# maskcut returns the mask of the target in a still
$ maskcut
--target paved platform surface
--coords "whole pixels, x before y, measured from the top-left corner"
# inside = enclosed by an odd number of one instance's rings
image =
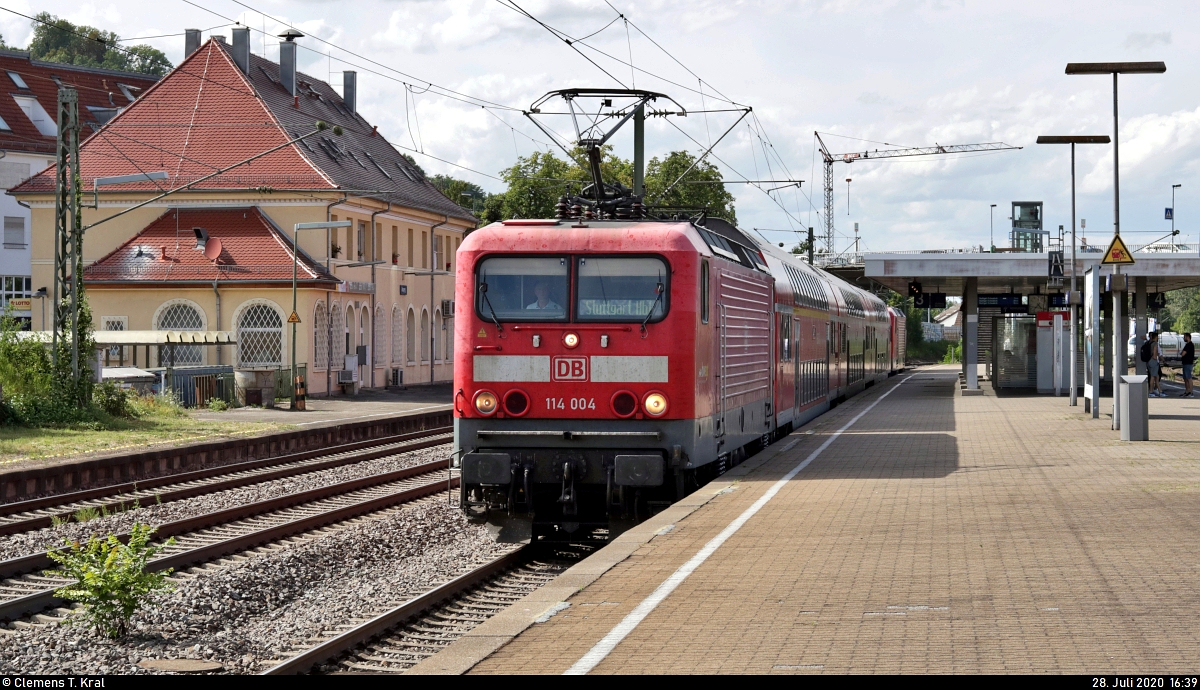
[[[296,425],[301,428],[442,409],[449,409],[452,403],[452,384],[439,384],[411,386],[403,390],[393,391],[377,389],[364,389],[357,395],[320,396],[307,398],[305,411],[292,413],[289,401],[280,401],[275,408],[236,408],[217,413],[201,409],[190,412],[194,418],[218,421],[274,422]]]
[[[1098,673],[1195,672],[1200,661],[1200,399],[1151,399],[1151,443],[1122,443],[1107,417],[1095,420],[1059,397],[955,397],[956,371],[945,366],[904,374],[853,399],[603,549],[518,605],[412,670],[420,672],[562,673],[593,652],[593,673]],[[863,410],[867,410],[655,606],[646,599],[734,521]],[[628,629],[605,656],[596,645],[624,621]],[[645,617],[631,626],[630,615],[640,604]]]

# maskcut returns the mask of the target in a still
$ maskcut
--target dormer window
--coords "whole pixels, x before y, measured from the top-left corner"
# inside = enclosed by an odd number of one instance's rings
[[[137,96],[134,92],[140,91],[140,87],[134,87],[121,83],[117,83],[117,86],[128,100],[129,102],[133,102]]]
[[[7,71],[7,73],[12,82],[15,84],[17,88],[22,89],[29,90],[28,86],[21,76],[17,73],[13,71]]]
[[[0,131],[12,131],[10,126],[5,122],[1,116],[0,118]]]

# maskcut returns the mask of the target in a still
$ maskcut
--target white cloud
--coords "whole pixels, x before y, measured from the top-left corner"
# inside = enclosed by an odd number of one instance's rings
[[[1161,45],[1170,45],[1172,37],[1171,32],[1152,33],[1129,33],[1125,40],[1124,45],[1125,49],[1143,50],[1155,47]]]

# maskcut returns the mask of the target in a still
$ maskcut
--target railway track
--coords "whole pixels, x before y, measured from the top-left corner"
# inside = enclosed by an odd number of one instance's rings
[[[80,510],[119,510],[140,504],[158,504],[177,501],[239,487],[305,474],[449,443],[452,438],[452,427],[440,427],[434,429],[298,453],[210,468],[137,482],[116,485],[0,505],[0,535],[11,535],[51,526],[58,520],[68,519]]]
[[[486,620],[553,579],[594,549],[588,545],[548,546],[537,544],[513,550],[413,599],[392,603],[331,629],[308,641],[308,645],[292,648],[293,655],[264,671],[262,675],[286,675],[312,672],[399,674],[447,646]]]
[[[423,498],[457,485],[457,477],[448,476],[445,461],[437,461],[390,472],[369,476],[160,525],[155,536],[159,541],[174,536],[177,544],[167,547],[149,566],[155,570],[184,568]],[[0,620],[19,618],[64,603],[53,594],[66,580],[46,576],[41,572],[54,566],[46,552],[0,562]]]

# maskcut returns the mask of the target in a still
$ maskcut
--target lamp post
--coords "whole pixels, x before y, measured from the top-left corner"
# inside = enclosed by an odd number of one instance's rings
[[[1113,135],[1114,155],[1114,237],[1119,236],[1120,226],[1119,203],[1119,132],[1118,109],[1118,75],[1122,73],[1131,74],[1160,74],[1166,72],[1165,62],[1110,62],[1108,63],[1068,63],[1065,70],[1066,75],[1082,75],[1111,74],[1113,81],[1113,118],[1114,126]],[[1114,293],[1113,306],[1113,404],[1112,428],[1116,430],[1120,428],[1120,418],[1119,377],[1124,375],[1126,368],[1126,345],[1124,336],[1125,330],[1122,311],[1123,296],[1119,300]],[[1114,266],[1113,275],[1120,275],[1120,264]]]
[[[297,308],[297,293],[298,249],[297,236],[299,230],[350,227],[354,224],[351,220],[343,221],[326,221],[306,223],[295,223],[293,234],[293,257],[292,314],[289,318],[291,325],[291,393],[290,397],[292,410],[296,410],[296,380],[297,376],[296,359],[296,344],[298,319]]]
[[[853,178],[846,178],[847,188],[847,211],[848,217],[850,214],[850,184]]]
[[[1071,190],[1072,224],[1071,288],[1068,292],[1068,302],[1072,302],[1069,296],[1077,294],[1076,235],[1076,195],[1075,144],[1106,144],[1111,142],[1107,135],[1072,135],[1068,136],[1038,136],[1037,144],[1071,144]],[[1076,361],[1078,309],[1072,307],[1070,356],[1071,368],[1069,406],[1077,406],[1077,368]]]
[[[994,254],[995,249],[994,240],[994,210],[997,206],[997,204],[990,204],[990,230],[989,234],[990,240],[991,250]]]
[[[1174,223],[1175,215],[1175,189],[1180,188],[1182,184],[1173,184],[1172,187],[1171,225],[1172,233],[1172,243],[1174,244],[1175,227]]]
[[[46,287],[41,287],[34,293],[33,297],[39,299],[41,306],[42,315],[41,328],[43,331],[47,330],[46,324],[45,305],[45,301],[48,295]]]

